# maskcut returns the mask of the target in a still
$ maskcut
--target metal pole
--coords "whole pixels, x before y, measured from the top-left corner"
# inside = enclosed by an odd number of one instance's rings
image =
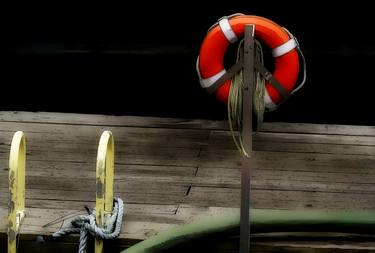
[[[255,25],[246,25],[245,28],[244,53],[244,63],[243,76],[244,86],[242,104],[242,135],[244,148],[248,155],[251,156],[252,150],[252,110],[254,75],[254,37]],[[241,203],[240,226],[240,253],[248,253],[250,250],[250,178],[251,158],[245,156],[242,158],[241,181]]]

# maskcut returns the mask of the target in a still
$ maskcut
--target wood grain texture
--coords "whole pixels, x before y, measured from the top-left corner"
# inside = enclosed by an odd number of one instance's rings
[[[97,144],[102,130],[112,130],[115,140],[115,195],[125,200],[126,210],[123,229],[117,245],[128,245],[165,230],[203,217],[228,212],[239,212],[240,176],[240,157],[233,143],[225,122],[141,117],[17,112],[0,112],[0,238],[5,238],[8,196],[7,181],[9,151],[12,134],[17,130],[24,130],[27,140],[27,181],[26,200],[27,214],[21,232],[28,244],[38,235],[49,236],[74,215],[84,212],[84,206],[93,207],[95,198],[95,168]],[[375,126],[352,126],[279,123],[265,123],[261,132],[254,134],[254,146],[251,199],[253,208],[280,209],[375,209]],[[254,252],[283,252],[287,249],[293,252],[371,252],[375,247],[373,243],[346,242],[342,243],[319,241],[313,243],[297,241],[267,242],[255,240]],[[69,249],[75,247],[68,238],[63,241]]]

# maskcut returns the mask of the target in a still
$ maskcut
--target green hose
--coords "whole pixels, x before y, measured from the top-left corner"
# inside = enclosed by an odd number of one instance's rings
[[[375,232],[375,212],[367,211],[333,211],[303,210],[297,211],[252,209],[251,213],[251,233],[286,232],[331,232],[346,233],[371,234]],[[164,232],[162,232],[139,243],[121,252],[123,253],[156,253],[170,248],[179,244],[213,234],[231,235],[239,233],[240,220],[239,215],[230,214],[218,217],[211,217],[188,224],[182,225]]]

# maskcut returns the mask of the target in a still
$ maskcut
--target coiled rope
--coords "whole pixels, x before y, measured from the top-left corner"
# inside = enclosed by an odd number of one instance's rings
[[[241,132],[242,128],[242,100],[243,96],[242,95],[244,86],[243,77],[243,68],[232,78],[231,83],[228,100],[228,117],[229,127],[235,144],[240,153],[245,156],[249,156],[244,147],[243,144]],[[256,119],[256,131],[259,130],[261,125],[263,121],[263,117],[265,109],[264,95],[265,93],[265,81],[259,72],[255,70],[255,74],[254,79],[255,84],[253,92],[253,109]],[[263,65],[263,52],[262,47],[259,41],[255,40],[255,61]],[[236,61],[238,62],[243,54],[243,47],[244,39],[239,44],[237,52],[237,57]]]
[[[114,207],[110,217],[106,217],[106,223],[103,229],[96,225],[96,221],[95,208],[91,211],[88,210],[88,215],[81,215],[74,218],[68,226],[56,232],[51,236],[54,238],[59,238],[69,234],[80,234],[79,253],[86,253],[87,247],[88,233],[100,239],[107,240],[111,239],[115,239],[120,233],[121,228],[122,224],[122,220],[124,211],[124,206],[123,201],[119,198],[114,198]]]

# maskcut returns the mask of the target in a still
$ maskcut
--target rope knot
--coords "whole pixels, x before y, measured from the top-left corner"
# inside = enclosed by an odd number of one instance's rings
[[[104,228],[98,227],[96,224],[96,214],[94,208],[91,212],[87,207],[86,210],[88,211],[88,215],[81,215],[74,218],[69,225],[61,229],[53,234],[52,237],[56,239],[65,236],[65,235],[79,233],[80,235],[79,253],[86,253],[87,245],[88,233],[89,233],[97,238],[105,240],[113,239],[117,238],[120,233],[121,228],[122,224],[122,220],[124,211],[124,206],[123,202],[121,198],[114,198],[114,207],[112,213],[106,214],[105,224]]]

